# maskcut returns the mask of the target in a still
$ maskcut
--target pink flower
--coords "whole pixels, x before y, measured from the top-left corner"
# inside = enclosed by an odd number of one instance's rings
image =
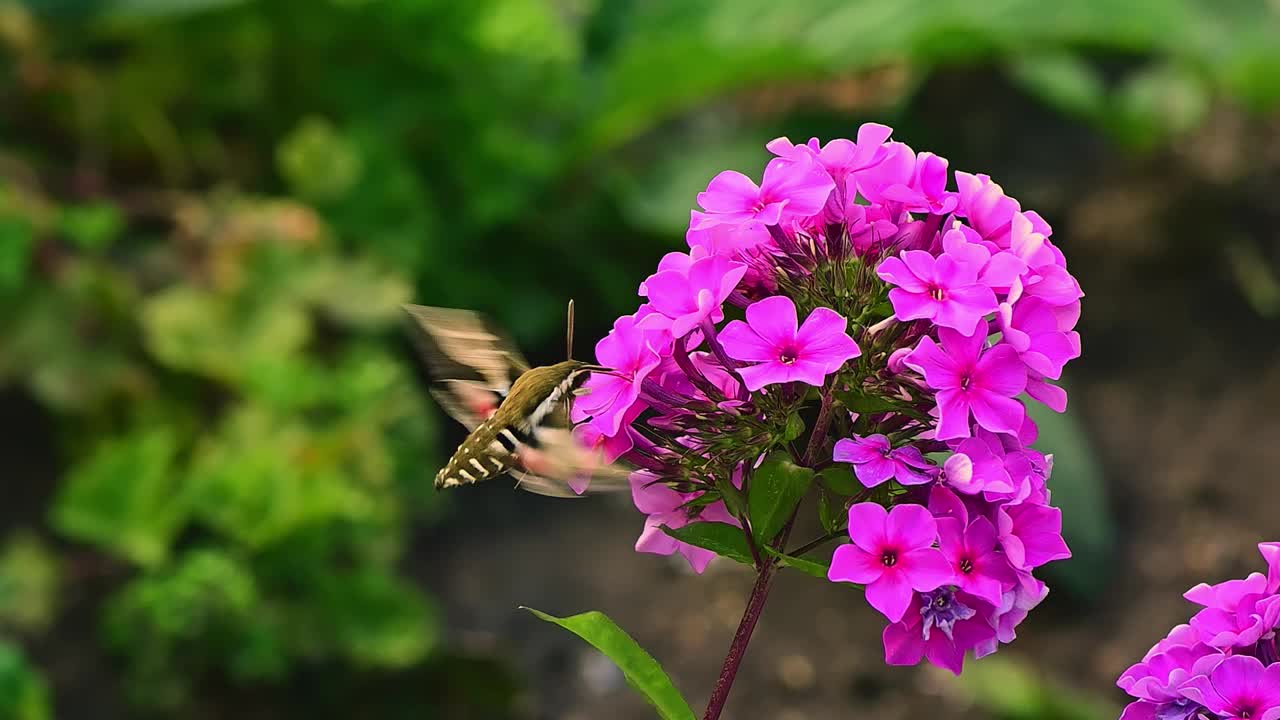
[[[916,156],[909,146],[899,142],[890,142],[883,146],[883,157],[874,165],[853,173],[857,180],[856,186],[859,193],[873,204],[897,203],[892,197],[896,189],[911,183],[916,164]]]
[[[880,504],[867,502],[853,505],[848,511],[848,534],[853,543],[839,546],[834,554],[828,577],[832,582],[848,582],[864,584],[868,602],[894,623],[901,621],[913,597],[912,591],[931,591],[952,580],[953,573],[945,557],[932,545],[938,536],[936,522],[927,509],[918,505],[898,505],[888,512]]]
[[[982,239],[992,241],[1000,248],[1009,248],[1009,242],[1010,225],[1013,217],[1020,209],[1018,203],[1005,195],[1003,189],[984,174],[975,175],[958,171],[955,174],[959,198],[958,214],[968,219],[970,226],[976,230]]]
[[[946,191],[948,161],[930,152],[923,152],[916,156],[912,175],[906,184],[893,184],[882,189],[881,194],[884,199],[900,203],[909,211],[930,213],[936,215],[946,215],[956,208],[958,201],[956,194]]]
[[[658,476],[642,471],[632,473],[630,478],[633,502],[638,510],[647,515],[643,531],[635,545],[636,551],[662,555],[671,555],[677,552],[684,556],[693,570],[700,575],[715,556],[714,552],[678,541],[660,529],[663,525],[675,529],[697,521],[721,522],[738,526],[740,522],[730,514],[721,502],[693,509],[685,508],[686,503],[696,496],[679,493],[665,485]]]
[[[1056,507],[1026,503],[1015,505],[1006,505],[997,510],[997,523],[1001,545],[1010,563],[1017,569],[1030,570],[1056,560],[1069,558],[1071,553],[1061,535],[1061,511]]]
[[[796,309],[792,300],[784,296],[774,296],[755,302],[746,309],[746,322],[731,321],[717,337],[729,358],[756,364],[740,368],[739,372],[748,390],[755,391],[767,385],[796,381],[821,387],[827,375],[840,369],[847,361],[860,355],[859,346],[846,334],[847,320],[828,308],[816,308],[798,329]]]
[[[650,306],[668,320],[671,333],[675,338],[684,337],[706,319],[716,323],[723,318],[722,304],[733,291],[748,269],[745,265],[720,255],[693,260],[686,268],[672,267],[664,269],[646,279],[641,293],[648,296]],[[647,317],[646,327],[651,326]],[[671,266],[680,264],[672,261]]]
[[[936,438],[942,440],[967,437],[971,434],[969,419],[971,414],[979,425],[994,432],[1017,434],[1025,417],[1025,408],[1014,398],[1026,388],[1026,372],[1014,349],[1004,344],[983,351],[987,332],[986,323],[980,323],[975,334],[967,336],[946,328],[938,329],[941,346],[930,337],[923,337],[906,361],[907,365],[923,374],[928,385],[937,391],[937,402],[940,415]]]
[[[1204,645],[1189,646],[1172,646],[1157,652],[1155,647],[1142,661],[1128,668],[1117,682],[1118,686],[1132,696],[1139,699],[1129,705],[1121,716],[1122,720],[1147,720],[1184,718],[1188,720],[1201,710],[1201,706],[1188,698],[1178,689],[1194,676],[1207,676],[1225,656]]]
[[[942,243],[944,252],[959,261],[978,268],[978,282],[1000,292],[1007,292],[1027,270],[1027,263],[1013,252],[995,249],[993,243],[985,243],[971,227],[958,225],[944,234]]]
[[[789,219],[810,217],[822,211],[834,186],[832,179],[811,155],[798,153],[788,158],[776,158],[767,164],[760,187],[745,175],[734,171],[724,171],[715,177],[697,198],[698,203],[707,213],[698,223],[699,228],[715,224],[748,224],[775,225]]]
[[[989,616],[989,623],[996,631],[995,637],[980,645],[974,649],[975,658],[981,658],[996,652],[1000,643],[1010,643],[1016,639],[1016,628],[1028,615],[1030,611],[1040,604],[1047,596],[1049,589],[1045,583],[1034,578],[1028,573],[1020,573],[1013,589],[1007,590],[1003,593],[1001,602]]]
[[[1040,376],[1055,379],[1059,378],[1066,362],[1080,356],[1080,335],[1074,331],[1064,332],[1060,330],[1058,318],[1050,305],[1037,297],[1025,297],[1007,311],[1002,308],[997,320],[1002,334],[1002,341],[1014,348],[1025,365]]]
[[[989,642],[995,637],[995,631],[978,610],[983,606],[981,600],[947,587],[912,597],[911,605],[902,622],[889,624],[882,633],[886,663],[890,665],[914,665],[926,657],[932,665],[944,668],[957,675],[961,673],[966,652]]]
[[[967,593],[983,599],[996,606],[1000,605],[1004,589],[1013,587],[1015,576],[1004,555],[997,552],[997,532],[990,522],[982,517],[975,518],[965,527],[962,521],[956,518],[944,517],[937,520],[941,551],[950,563],[954,572],[954,584]]]
[[[907,250],[898,257],[886,258],[877,268],[877,275],[886,282],[898,286],[888,293],[897,318],[904,321],[920,319],[927,319],[942,327],[954,329],[965,335],[973,334],[985,315],[996,312],[998,306],[995,295],[991,288],[978,282],[978,266],[962,262],[948,254],[936,257],[922,250]]]
[[[1255,657],[1239,655],[1225,658],[1207,676],[1201,675],[1189,679],[1180,689],[1184,695],[1203,706],[1222,720],[1273,720],[1280,716],[1280,663],[1265,666]]]
[[[979,435],[962,440],[954,446],[955,453],[943,463],[945,482],[960,492],[970,495],[986,491],[997,493],[1012,493],[1015,489],[1009,472],[1006,467],[1004,450],[997,440]]]
[[[589,416],[605,436],[617,435],[623,417],[639,400],[640,389],[645,379],[662,362],[658,349],[664,342],[664,333],[657,331],[645,331],[638,326],[636,314],[617,318],[611,332],[596,344],[596,359],[599,364],[610,369],[610,373],[592,373],[584,385],[587,392],[573,403],[573,418],[578,421]]]
[[[885,435],[875,434],[865,437],[856,437],[837,440],[832,460],[853,464],[855,474],[865,487],[875,487],[890,479],[895,479],[903,485],[916,485],[928,483],[936,473],[936,468],[926,461],[920,450],[912,444],[893,449]]]

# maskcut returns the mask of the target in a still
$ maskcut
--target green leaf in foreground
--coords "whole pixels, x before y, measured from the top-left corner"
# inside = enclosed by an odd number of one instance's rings
[[[772,455],[753,473],[748,492],[749,515],[753,534],[758,544],[767,544],[777,535],[809,488],[813,478],[813,470],[796,465],[785,453],[778,452]]]
[[[562,618],[555,617],[528,607],[524,608],[544,621],[555,624],[577,635],[611,659],[623,673],[628,683],[645,697],[656,708],[662,720],[694,720],[695,715],[658,662],[607,616],[597,610]]]
[[[754,564],[750,549],[741,528],[721,522],[695,522],[675,529],[665,525],[660,527],[666,534],[682,542],[712,551],[719,555],[749,565]]]

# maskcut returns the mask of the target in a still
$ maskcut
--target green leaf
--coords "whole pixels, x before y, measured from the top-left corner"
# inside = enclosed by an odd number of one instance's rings
[[[800,437],[803,433],[805,429],[805,424],[799,412],[793,412],[787,417],[787,422],[782,439],[783,442],[790,442]]]
[[[835,532],[838,526],[838,517],[825,490],[819,488],[818,515],[823,529],[830,533]]]
[[[540,619],[559,626],[579,636],[612,660],[623,673],[628,683],[645,697],[655,708],[663,720],[695,720],[695,715],[658,662],[607,616],[597,611],[587,612],[561,619],[528,607],[526,609]]]
[[[748,492],[749,515],[753,534],[758,544],[765,544],[773,540],[797,506],[812,482],[814,473],[811,469],[799,466],[792,462],[786,453],[778,452],[768,457],[765,461],[752,475]]]
[[[106,441],[86,460],[74,468],[55,501],[51,521],[59,531],[78,540],[89,542],[140,565],[157,565],[167,557],[172,540],[187,519],[189,506],[179,490],[181,480],[174,462],[179,449],[177,437],[168,429],[160,428]]]
[[[853,496],[864,489],[849,467],[844,465],[828,467],[818,474],[818,478],[822,485],[836,494],[844,496]]]
[[[0,215],[0,291],[19,288],[25,279],[35,237],[29,223],[24,218]]]
[[[830,566],[830,562],[823,562],[802,558],[787,555],[768,546],[763,546],[764,552],[780,560],[781,565],[795,569],[809,575],[823,579],[827,579]]]
[[[0,554],[0,627],[13,627],[29,632],[40,632],[47,628],[55,618],[57,609],[59,574],[58,556],[32,532],[24,530],[17,533],[6,542]]]
[[[70,240],[83,250],[90,251],[97,251],[105,248],[120,235],[124,225],[119,209],[107,203],[95,203],[78,206],[69,206],[63,209],[60,221],[60,230]]]
[[[748,510],[747,500],[741,490],[726,480],[718,480],[716,484],[721,496],[724,500],[727,508],[732,515],[740,518],[746,515]]]
[[[749,565],[754,565],[754,561],[742,529],[726,523],[716,522],[694,522],[676,529],[665,525],[660,527],[666,534],[682,542],[714,552],[718,555]]]
[[[20,647],[0,637],[0,716],[8,720],[48,720],[52,715],[51,706],[47,684],[42,676],[28,661]]]
[[[1047,102],[1067,112],[1088,118],[1095,117],[1106,111],[1108,98],[1104,81],[1097,69],[1078,54],[1062,51],[1019,57],[1011,66],[1012,77],[1029,90],[1039,95]]]
[[[885,397],[869,395],[857,390],[846,390],[844,391],[837,391],[833,393],[850,412],[862,415],[877,414],[892,411],[902,410],[903,405]]]

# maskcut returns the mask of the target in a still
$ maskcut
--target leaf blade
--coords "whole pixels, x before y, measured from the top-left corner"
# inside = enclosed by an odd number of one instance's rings
[[[741,528],[727,523],[705,521],[691,523],[675,529],[665,525],[660,527],[666,534],[682,542],[714,552],[718,555],[751,566],[754,562],[745,535]]]
[[[783,453],[775,453],[765,460],[763,464],[753,473],[748,492],[748,506],[753,536],[758,544],[763,545],[772,542],[811,485],[814,475],[812,470],[795,464]]]
[[[629,685],[640,693],[656,709],[663,720],[695,720],[695,715],[658,662],[607,616],[597,611],[591,611],[563,618],[556,617],[532,608],[523,607],[542,621],[557,625],[575,634],[604,654],[622,671]]]

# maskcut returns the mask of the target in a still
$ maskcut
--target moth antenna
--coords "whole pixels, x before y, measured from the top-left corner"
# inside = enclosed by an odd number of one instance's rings
[[[567,335],[566,339],[567,347],[567,354],[566,359],[572,360],[573,350],[574,322],[574,300],[570,299],[568,303],[567,314]]]

